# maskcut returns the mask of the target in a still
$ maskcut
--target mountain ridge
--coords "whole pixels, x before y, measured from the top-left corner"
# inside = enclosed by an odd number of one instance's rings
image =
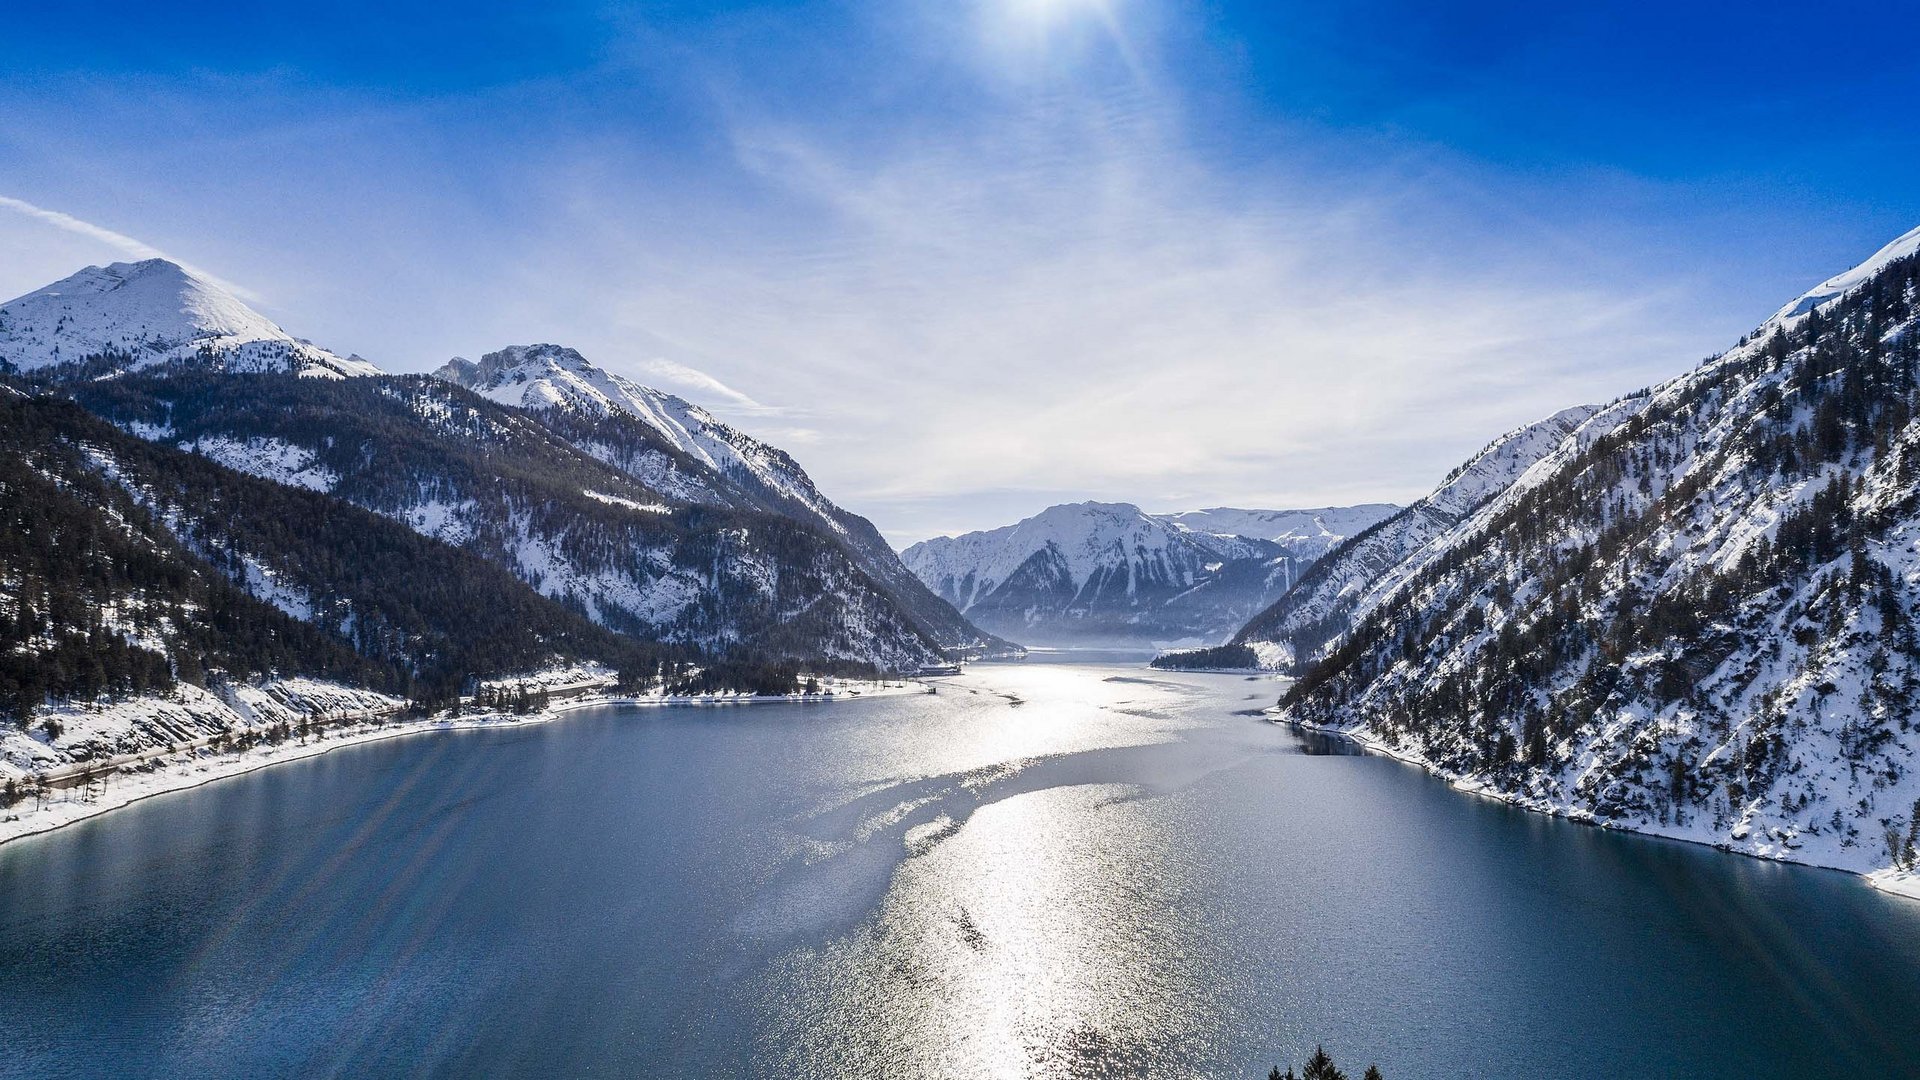
[[[624,441],[618,428],[622,419],[636,420],[679,452],[730,479],[748,501],[816,526],[837,540],[863,569],[944,648],[968,655],[1017,653],[1011,643],[981,632],[912,574],[870,521],[841,507],[825,496],[791,455],[716,419],[710,412],[675,395],[648,387],[594,365],[576,350],[551,343],[509,347],[483,355],[479,362],[456,358],[433,373],[435,377],[470,389],[487,399],[549,417],[548,425],[581,449],[631,472],[636,465],[616,449]]]
[[[506,407],[429,376],[390,376],[358,358],[345,359],[293,336],[208,280],[161,259],[86,269],[0,307],[0,361],[22,381],[6,391],[27,400],[69,398],[142,439],[392,520],[419,535],[498,565],[545,598],[637,642],[696,649],[707,663],[805,662],[825,674],[847,664],[906,671],[941,659],[945,643],[927,635],[925,612],[910,615],[887,587],[856,565],[845,534],[865,519],[812,520],[750,484],[742,467],[723,475],[709,441],[735,435],[695,405],[659,396],[682,424],[600,421],[586,440],[559,413]],[[273,603],[289,595],[266,575],[249,573],[241,586]],[[750,443],[760,460],[804,480],[798,464],[773,447]],[[981,636],[949,609],[948,628],[965,643]],[[311,619],[325,605],[297,605]]]
[[[1369,599],[1335,616],[1295,659],[1300,676],[1280,701],[1278,718],[1336,731],[1440,773],[1460,785],[1546,813],[1911,882],[1920,852],[1920,522],[1920,229],[1786,306],[1732,348],[1667,381],[1590,414],[1472,512],[1397,559],[1363,567],[1361,536],[1322,565],[1356,571],[1346,586]],[[1239,635],[1243,643],[1278,642],[1303,602],[1290,596]]]
[[[1330,531],[1328,511],[1254,511],[1221,509],[1154,516],[1129,503],[1085,502],[1055,505],[1012,525],[915,543],[902,553],[902,561],[946,601],[995,632],[1042,642],[1153,645],[1190,641],[1218,641],[1292,585],[1299,571],[1339,539]],[[1193,527],[1224,521],[1257,524],[1273,534],[1297,540],[1298,550],[1276,540]],[[1387,507],[1378,503],[1372,508],[1344,508],[1333,519],[1355,525]]]

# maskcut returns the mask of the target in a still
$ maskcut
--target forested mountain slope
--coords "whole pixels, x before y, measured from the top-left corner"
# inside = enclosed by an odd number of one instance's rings
[[[1540,463],[1563,451],[1577,432],[1583,442],[1609,430],[1639,406],[1632,398],[1606,408],[1579,405],[1501,436],[1445,478],[1434,492],[1347,541],[1312,567],[1294,587],[1233,635],[1231,644],[1249,647],[1264,668],[1290,672],[1302,669],[1350,625],[1364,617],[1412,573],[1451,548],[1463,532],[1472,532],[1494,499],[1535,482],[1552,471]]]
[[[728,429],[686,402],[615,379],[584,364],[554,366],[551,347],[489,356],[492,372],[510,355],[522,375],[536,362],[548,377],[572,379],[574,407],[510,408],[431,378],[382,376],[372,365],[297,340],[218,285],[173,263],[158,260],[94,267],[0,306],[0,368],[28,378],[34,391],[71,395],[124,429],[261,477],[346,499],[486,559],[588,618],[631,637],[693,646],[709,657],[911,668],[940,658],[943,644],[978,652],[993,644],[911,578],[869,523],[826,502],[787,455]]]
[[[257,716],[361,708],[404,697],[429,705],[447,703],[470,677],[523,671],[560,661],[592,661],[645,676],[690,654],[621,637],[538,595],[503,569],[331,497],[239,473],[195,455],[124,434],[71,402],[0,387],[0,664],[0,720],[25,728],[44,704],[169,694],[177,701],[131,712],[137,722],[107,726],[111,741],[94,747],[51,724],[40,749],[9,734],[0,757],[100,756],[190,740]]]
[[[835,545],[787,517],[706,501],[712,474],[668,446],[652,445],[658,487],[575,448],[527,412],[498,405],[451,384],[419,375],[333,380],[186,371],[153,377],[136,374],[66,387],[81,403],[125,429],[266,478],[327,493],[484,558],[601,625],[635,637],[695,646],[706,653],[911,668],[938,658],[938,650]]]
[[[1852,272],[1844,289],[1817,288],[1732,351],[1579,423],[1525,472],[1354,608],[1354,622],[1282,699],[1287,718],[1340,729],[1527,805],[1648,831],[1707,840],[1751,853],[1863,870],[1912,863],[1919,838],[1920,584],[1920,260],[1911,255],[1915,232]]]
[[[535,412],[544,424],[577,447],[658,488],[666,449],[705,472],[697,478],[675,473],[682,482],[678,494],[690,501],[765,510],[811,525],[843,547],[853,561],[922,631],[944,648],[970,654],[1014,651],[1008,643],[983,633],[911,574],[871,522],[832,503],[791,456],[722,422],[697,405],[598,368],[573,349],[549,344],[510,347],[485,355],[477,362],[456,358],[435,373],[436,377],[469,388],[493,401]]]

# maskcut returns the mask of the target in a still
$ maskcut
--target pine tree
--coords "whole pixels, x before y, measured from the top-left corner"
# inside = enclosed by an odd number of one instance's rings
[[[1334,1063],[1323,1047],[1317,1046],[1314,1054],[1303,1068],[1302,1080],[1347,1080],[1346,1076]]]

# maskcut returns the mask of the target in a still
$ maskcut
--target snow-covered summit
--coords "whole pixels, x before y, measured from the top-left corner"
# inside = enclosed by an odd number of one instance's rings
[[[484,355],[477,363],[457,356],[433,374],[438,378],[465,386],[496,402],[526,409],[562,409],[602,414],[625,412],[642,419],[681,450],[714,468],[722,463],[703,446],[695,433],[720,424],[709,412],[681,398],[632,381],[591,364],[577,349],[546,343],[510,346]]]
[[[828,500],[792,456],[722,422],[698,405],[599,368],[573,349],[551,343],[508,347],[485,355],[477,362],[457,357],[434,373],[436,377],[468,388],[496,402],[545,414],[568,413],[593,422],[567,425],[578,448],[604,458],[657,486],[657,478],[635,462],[609,457],[598,420],[625,416],[637,419],[665,443],[726,479],[720,486],[733,494],[710,491],[711,500],[736,506],[741,499],[818,528],[841,544],[860,568],[872,577],[943,646],[965,650],[1006,645],[987,641],[955,611],[928,591],[906,568],[871,523]]]
[[[0,360],[23,372],[79,362],[110,354],[125,355],[131,368],[204,358],[227,371],[291,371],[305,376],[336,377],[380,374],[376,367],[357,357],[342,357],[293,336],[225,290],[174,263],[159,259],[88,267],[64,279],[0,305]]]
[[[1916,227],[1887,244],[1860,264],[1823,282],[1779,310],[1762,328],[1762,332],[1781,326],[1790,326],[1811,311],[1830,304],[1870,279],[1894,261],[1920,252],[1920,227]]]
[[[1076,589],[1086,583],[1094,571],[1117,560],[1124,562],[1141,556],[1152,557],[1182,543],[1181,531],[1130,504],[1091,502],[1055,505],[1015,524],[953,537],[939,537],[911,545],[902,555],[908,567],[938,592],[946,593],[936,581],[967,582],[946,598],[963,612],[996,589],[1037,552],[1050,548],[1057,552],[1068,583]]]
[[[479,362],[456,357],[433,374],[438,378],[464,386],[496,402],[530,410],[565,410],[595,415],[628,414],[641,420],[682,453],[726,475],[750,481],[778,497],[795,501],[836,534],[846,531],[839,510],[819,492],[801,468],[787,454],[725,424],[704,409],[677,396],[638,383],[598,367],[573,348],[553,344],[515,345],[483,355]]]

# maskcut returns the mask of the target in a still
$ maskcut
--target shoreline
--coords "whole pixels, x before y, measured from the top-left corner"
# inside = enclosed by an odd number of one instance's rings
[[[559,701],[538,712],[523,714],[489,712],[456,717],[443,714],[395,723],[358,722],[325,729],[305,743],[260,744],[243,750],[206,754],[191,749],[151,759],[154,769],[109,772],[97,797],[90,799],[72,797],[92,790],[93,782],[77,788],[57,788],[66,798],[41,802],[36,809],[32,796],[0,813],[0,845],[52,832],[161,795],[186,791],[281,764],[311,759],[342,748],[437,732],[483,730],[548,724],[582,709],[615,706],[642,708],[703,708],[768,704],[826,705],[874,698],[925,694],[926,688],[916,680],[903,680],[899,685],[863,684],[860,688],[812,695],[709,694],[668,697],[639,697],[591,692]]]
[[[1890,867],[1864,871],[1810,860],[1744,850],[1722,842],[1599,820],[1550,805],[1539,805],[1493,788],[1484,783],[1453,778],[1420,757],[1356,735],[1347,730],[1295,720],[1272,708],[1261,710],[1269,723],[1344,739],[1372,754],[1415,767],[1447,784],[1451,789],[1526,811],[1590,827],[1700,846],[1760,861],[1800,866],[1846,874],[1860,879],[1877,892],[1920,903],[1920,871],[1902,871]]]
[[[1159,672],[1180,673],[1236,675],[1243,676],[1249,679],[1290,680],[1292,677],[1277,672],[1254,668],[1196,667],[1160,667],[1149,664],[1150,669]]]

